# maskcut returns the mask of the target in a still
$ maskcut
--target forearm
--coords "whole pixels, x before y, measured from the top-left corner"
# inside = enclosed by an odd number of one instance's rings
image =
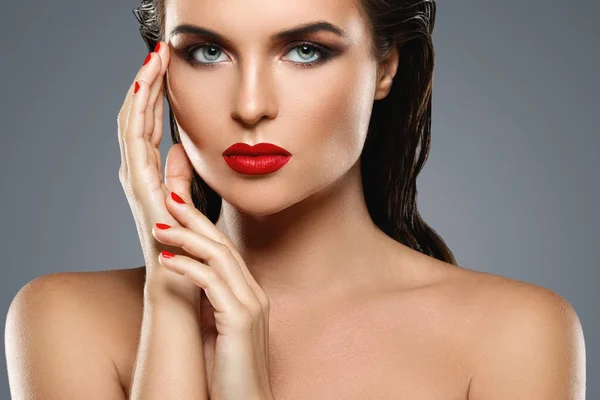
[[[203,400],[208,399],[201,332],[200,316],[196,302],[187,300],[181,297],[167,295],[161,296],[149,296],[145,294],[142,324],[130,398],[131,400],[176,399],[194,399]]]

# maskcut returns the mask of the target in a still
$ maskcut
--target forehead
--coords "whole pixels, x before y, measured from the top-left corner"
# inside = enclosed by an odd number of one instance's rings
[[[364,34],[365,26],[355,0],[165,0],[165,34],[169,39],[171,30],[181,24],[190,24],[199,25],[221,33],[234,41],[240,41],[250,38],[261,40],[268,40],[271,35],[295,26],[317,21],[326,21],[343,29],[346,33],[349,41],[357,41]]]

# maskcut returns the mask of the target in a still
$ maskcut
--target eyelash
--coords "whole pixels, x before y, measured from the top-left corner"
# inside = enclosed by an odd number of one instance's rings
[[[316,61],[306,62],[299,62],[291,61],[292,63],[304,68],[309,68],[317,66],[326,62],[337,54],[337,51],[315,43],[309,42],[300,42],[297,44],[287,49],[286,54],[290,51],[300,47],[306,46],[316,50],[320,55]],[[222,51],[222,48],[218,45],[208,42],[203,42],[201,43],[192,45],[184,48],[184,54],[188,63],[194,67],[198,66],[201,67],[213,67],[221,63],[219,62],[199,62],[192,56],[195,51],[204,47],[214,47]]]

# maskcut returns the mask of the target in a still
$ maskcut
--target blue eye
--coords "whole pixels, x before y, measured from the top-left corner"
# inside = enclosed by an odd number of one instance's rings
[[[303,42],[291,48],[287,54],[293,53],[299,55],[299,61],[291,61],[296,64],[300,64],[303,67],[309,67],[323,63],[333,56],[335,52],[323,46],[307,42]],[[224,54],[220,46],[209,43],[202,43],[187,47],[185,50],[185,56],[188,62],[193,66],[212,66],[220,61],[219,56]],[[200,54],[206,61],[199,61],[195,54]],[[319,57],[314,58],[316,52]]]
[[[189,47],[186,53],[188,56],[189,61],[190,61],[194,64],[202,64],[213,63],[216,61],[217,55],[221,54],[222,52],[218,46],[212,45],[197,45]],[[197,53],[202,55],[210,62],[199,61],[193,56]]]

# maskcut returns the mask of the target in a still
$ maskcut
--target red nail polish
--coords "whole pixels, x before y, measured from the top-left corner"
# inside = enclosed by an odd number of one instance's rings
[[[155,47],[154,50],[154,52],[158,53],[158,52],[160,48],[160,42],[158,42]]]
[[[145,65],[150,61],[151,57],[151,53],[148,53],[147,57],[146,58],[143,63],[143,65]]]
[[[169,252],[165,250],[164,250],[161,252],[161,256],[165,258],[173,258],[174,256],[174,254]]]
[[[179,203],[183,204],[186,202],[174,192],[171,192],[171,195],[172,199]]]
[[[169,229],[171,226],[167,224],[161,223],[156,223],[156,227],[160,229]]]
[[[137,93],[140,87],[139,83],[136,80],[134,90],[134,94]]]

